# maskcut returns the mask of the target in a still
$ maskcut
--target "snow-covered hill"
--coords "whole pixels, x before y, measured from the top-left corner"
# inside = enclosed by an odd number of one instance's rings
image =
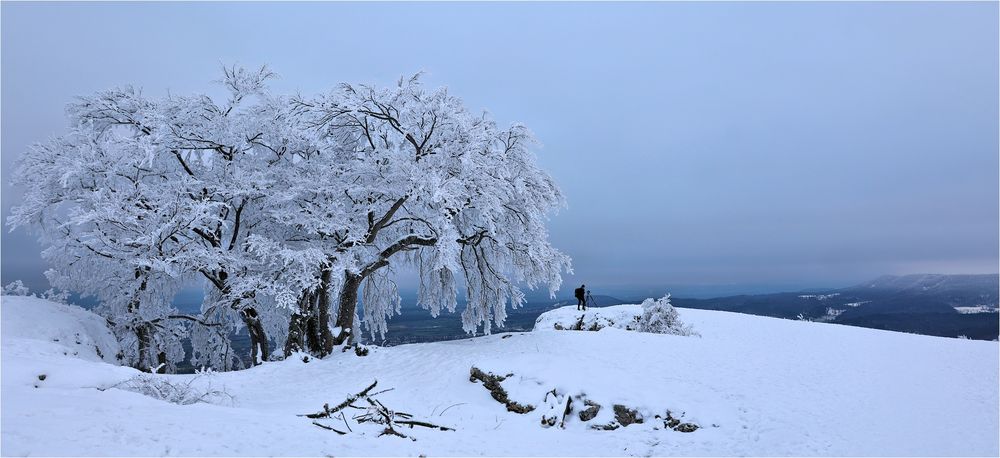
[[[742,455],[998,455],[998,343],[931,337],[712,311],[680,309],[682,319],[702,335],[689,337],[639,333],[609,326],[599,331],[556,331],[551,324],[580,313],[567,306],[542,316],[536,332],[495,335],[464,340],[371,349],[367,357],[348,352],[306,362],[299,356],[240,372],[154,377],[199,392],[227,393],[209,398],[213,403],[173,404],[127,390],[129,384],[106,388],[137,376],[137,371],[108,364],[90,353],[55,350],[53,336],[76,336],[99,345],[108,335],[83,311],[35,299],[2,297],[2,455]],[[454,428],[455,432],[417,427],[398,430],[409,437],[379,436],[384,426],[296,416],[335,406],[377,380],[377,400],[392,410],[413,414],[413,419]],[[513,413],[493,398],[482,382],[470,382],[471,368],[506,377],[500,384],[512,402],[535,407],[526,414]],[[588,310],[584,322],[600,321],[600,315],[628,316],[630,306]],[[663,420],[668,411],[673,419],[700,427],[691,433],[674,430]],[[616,415],[644,421],[607,431],[593,426],[617,426]],[[596,403],[602,406],[594,418],[583,421],[579,414]],[[542,427],[543,416],[559,416],[556,426]],[[567,397],[575,400],[560,429]],[[313,421],[348,433],[344,435],[313,425]],[[348,409],[345,420],[360,412]]]

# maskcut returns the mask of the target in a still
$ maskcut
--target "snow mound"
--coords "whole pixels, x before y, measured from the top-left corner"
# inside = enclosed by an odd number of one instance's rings
[[[107,326],[105,319],[78,306],[60,304],[31,296],[0,296],[3,347],[4,353],[11,352],[18,354],[26,352],[34,356],[41,354],[70,356],[90,361],[101,361],[116,364],[120,348],[114,336]]]
[[[574,330],[581,330],[596,331],[606,328],[613,328],[627,330],[638,330],[638,320],[643,311],[641,305],[624,304],[597,308],[592,307],[582,312],[577,310],[576,306],[565,306],[541,314],[536,320],[533,331]]]
[[[77,401],[79,391],[97,392],[95,388],[113,385],[138,373],[134,369],[114,365],[120,350],[116,340],[102,318],[79,307],[56,303],[40,298],[24,296],[1,296],[0,301],[0,330],[2,345],[2,391],[3,397],[2,426],[4,447],[0,453],[5,456],[10,454],[6,444],[8,440],[18,441],[18,427],[46,428],[28,420],[37,416],[38,421],[51,422],[57,418],[50,428],[61,430],[66,416],[75,415],[86,421],[92,421],[92,406],[82,406]],[[75,454],[65,449],[61,454]]]

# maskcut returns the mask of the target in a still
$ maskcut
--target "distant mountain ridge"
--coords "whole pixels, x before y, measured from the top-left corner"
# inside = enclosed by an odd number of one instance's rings
[[[855,286],[839,289],[722,297],[710,299],[691,299],[675,298],[673,302],[680,307],[721,310],[792,319],[803,319],[914,333],[951,337],[963,336],[984,340],[997,340],[1000,327],[1000,315],[997,311],[1000,286],[1000,274],[969,275],[916,274],[900,276],[883,276]]]
[[[992,293],[995,299],[1000,281],[1000,274],[963,274],[959,275],[939,274],[911,274],[901,276],[885,275],[864,283],[845,289],[861,289],[865,288],[894,290],[901,291],[918,289],[925,291],[932,289],[943,290],[962,290],[977,289]]]

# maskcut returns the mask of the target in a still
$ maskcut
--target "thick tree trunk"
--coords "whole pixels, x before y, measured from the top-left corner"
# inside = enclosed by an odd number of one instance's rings
[[[269,356],[269,343],[263,326],[258,313],[253,306],[241,307],[242,299],[253,297],[253,293],[241,298],[237,298],[229,305],[235,310],[237,310],[247,329],[250,338],[251,348],[251,366],[258,365],[267,360]],[[215,276],[206,271],[201,271],[219,290],[224,296],[229,294],[230,288],[227,282],[229,274],[224,270],[219,270]]]
[[[137,336],[138,354],[137,369],[144,372],[151,372],[151,368],[147,365],[152,344],[152,340],[151,331],[146,323],[141,323],[135,330],[136,338]]]
[[[258,365],[267,360],[269,354],[268,343],[265,331],[258,315],[254,307],[247,307],[240,310],[240,314],[248,331],[251,343],[251,365]]]
[[[316,356],[321,357],[325,356],[322,351],[323,346],[321,332],[320,334],[319,309],[318,303],[319,301],[319,296],[324,293],[319,289],[309,294],[308,309],[308,313],[306,323],[306,332],[308,337],[307,342],[310,353]]]
[[[289,323],[289,330],[284,349],[284,356],[287,357],[293,353],[299,351],[305,350],[306,330],[306,323],[307,319],[306,312],[303,308],[303,304],[308,297],[303,297],[299,302],[299,311],[291,315]]]
[[[153,324],[146,322],[139,325],[135,330],[138,347],[138,369],[144,372],[166,373],[167,369],[167,364],[166,353],[161,351],[156,353],[156,358],[155,365],[151,366],[146,364],[151,361],[151,353],[155,351],[154,344],[154,337],[156,330]]]
[[[340,330],[334,341],[335,345],[349,344],[354,342],[355,336],[351,335],[353,327],[358,298],[358,291],[364,277],[349,272],[345,272],[343,285],[339,296],[338,313],[336,325]]]
[[[321,275],[321,282],[320,295],[317,302],[318,314],[318,320],[320,344],[319,349],[322,356],[328,355],[333,352],[334,342],[334,337],[330,328],[330,288],[332,273],[329,269],[325,269]]]
[[[344,280],[339,297],[338,312],[336,325],[339,329],[339,333],[334,340],[334,345],[350,344],[356,342],[357,336],[352,335],[354,320],[358,299],[358,291],[364,279],[380,269],[389,265],[389,258],[399,252],[419,246],[432,246],[437,243],[437,239],[411,234],[399,240],[382,250],[377,259],[365,267],[358,273],[344,271]],[[377,223],[372,223],[372,214],[368,215],[373,226],[366,241],[368,243],[374,242],[378,231],[402,205],[406,198],[398,199],[390,211]]]
[[[330,328],[330,294],[331,272],[327,270],[321,273],[321,284],[315,291],[303,293],[299,300],[297,311],[292,314],[289,326],[289,332],[284,351],[286,357],[293,352],[306,350],[313,355],[321,358],[331,354],[334,346],[334,337]]]
[[[137,338],[138,354],[137,369],[144,372],[150,372],[154,369],[162,374],[165,370],[165,365],[158,364],[156,368],[152,368],[147,365],[150,360],[150,353],[153,349],[153,338],[156,331],[154,326],[148,322],[141,322],[134,330]],[[148,285],[147,278],[143,277],[142,270],[136,268],[135,273],[135,280],[142,278],[138,291],[140,293],[146,290]],[[130,313],[138,313],[141,303],[138,293],[129,303],[127,307]],[[165,364],[165,355],[161,358],[158,353],[158,361],[162,360]],[[148,266],[144,270],[149,271]]]

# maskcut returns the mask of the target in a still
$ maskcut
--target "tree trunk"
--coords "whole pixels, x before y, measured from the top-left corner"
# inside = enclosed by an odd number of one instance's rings
[[[329,269],[325,269],[321,275],[321,286],[317,305],[318,311],[319,335],[321,341],[320,348],[321,356],[329,355],[333,351],[334,343],[334,337],[330,328],[330,288],[332,273]]]
[[[167,372],[167,360],[165,352],[157,352],[157,373],[163,374]]]
[[[318,288],[317,290],[309,294],[308,309],[308,313],[306,321],[307,342],[310,353],[318,357],[324,357],[322,349],[322,337],[320,332],[319,311],[319,296],[324,293]]]
[[[268,343],[265,331],[258,315],[254,307],[247,307],[240,310],[240,314],[248,331],[251,343],[251,365],[259,365],[268,358],[269,354]]]
[[[251,366],[256,366],[267,360],[269,356],[269,343],[258,313],[253,306],[241,307],[242,299],[253,297],[252,293],[241,298],[237,298],[231,303],[231,307],[238,312],[246,327],[250,338],[251,348]],[[219,290],[224,296],[229,294],[230,288],[227,283],[228,277],[228,273],[224,270],[219,270],[214,278],[204,271],[202,272]]]
[[[321,358],[332,353],[335,339],[330,328],[330,286],[332,273],[328,270],[324,270],[321,274],[321,284],[315,291],[302,293],[298,303],[298,310],[292,314],[289,326],[289,332],[284,352],[286,357],[293,352],[307,350],[314,356]]]
[[[291,315],[289,323],[289,330],[284,349],[284,356],[287,357],[293,353],[299,351],[305,350],[306,328],[306,323],[307,319],[306,312],[302,307],[307,298],[305,294],[299,301],[299,310]]]
[[[353,322],[356,310],[358,297],[358,291],[363,279],[360,275],[355,274],[345,271],[343,285],[339,297],[338,313],[336,325],[340,330],[334,341],[335,345],[349,344],[354,342],[355,336],[350,335],[354,324]]]
[[[162,351],[156,352],[156,357],[155,366],[149,366],[152,352],[155,351],[155,345],[154,336],[156,332],[155,326],[148,322],[142,322],[135,330],[138,347],[138,365],[137,369],[144,372],[153,372],[162,374],[167,372],[167,362],[166,353]]]
[[[137,338],[138,354],[137,369],[144,372],[151,372],[153,368],[146,365],[150,360],[150,355],[153,345],[153,336],[156,331],[154,326],[148,322],[141,322],[134,330]],[[148,278],[143,276],[141,269],[135,269],[135,280],[142,279],[137,293],[127,305],[128,312],[132,314],[138,314],[141,303],[139,294],[146,290],[148,285]],[[165,365],[155,369],[159,372],[165,369]],[[144,269],[148,271],[149,267]]]
[[[138,354],[137,369],[144,372],[151,372],[151,368],[146,364],[149,360],[149,355],[151,348],[151,340],[152,342],[151,330],[147,323],[141,323],[135,329],[135,333],[137,338],[138,350]]]

